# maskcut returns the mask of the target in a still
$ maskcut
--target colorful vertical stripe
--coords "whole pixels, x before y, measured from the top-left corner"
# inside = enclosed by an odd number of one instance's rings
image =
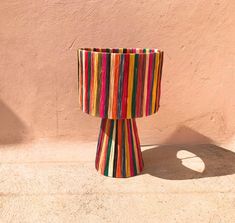
[[[122,119],[118,120],[108,119],[102,119],[99,136],[97,149],[95,166],[99,173],[103,175],[112,177],[121,178],[129,177],[134,176],[140,173],[143,169],[144,164],[141,151],[137,129],[135,119]]]
[[[163,58],[163,51],[156,49],[120,48],[107,49],[99,48],[82,48],[78,50],[78,69],[79,105],[83,111],[91,115],[103,118],[116,119],[127,119],[148,116],[157,112],[160,105],[161,81]]]

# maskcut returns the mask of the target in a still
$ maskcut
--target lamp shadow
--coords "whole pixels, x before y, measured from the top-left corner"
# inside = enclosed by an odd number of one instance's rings
[[[144,150],[142,153],[144,161],[144,170],[141,174],[147,174],[164,179],[173,180],[178,180],[197,179],[201,178],[221,176],[230,175],[235,173],[235,153],[231,151],[213,144],[212,144],[210,139],[186,127],[182,127],[188,131],[190,136],[195,135],[195,138],[201,142],[206,142],[203,144],[189,144],[188,137],[186,140],[188,144],[169,145],[154,146],[154,148]],[[172,142],[174,137],[179,135],[176,133],[171,136],[169,141]],[[192,143],[195,143],[194,139]],[[203,139],[200,141],[199,139]]]
[[[28,131],[25,125],[15,113],[4,103],[0,100],[0,145],[13,144],[19,143],[26,139],[26,135],[28,134]]]

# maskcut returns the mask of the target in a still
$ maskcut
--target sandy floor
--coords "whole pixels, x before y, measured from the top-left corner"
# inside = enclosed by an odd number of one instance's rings
[[[94,163],[96,147],[95,143],[83,144],[74,142],[41,140],[30,144],[1,146],[0,153],[0,223],[11,223],[20,222],[24,223],[51,222],[55,223],[74,222],[150,222],[157,223],[186,222],[207,222],[216,223],[222,222],[231,223],[235,222],[235,152],[235,148],[226,149],[212,145],[176,146],[143,146],[142,149],[146,168],[142,174],[132,178],[120,179],[115,179],[99,175],[94,168]]]

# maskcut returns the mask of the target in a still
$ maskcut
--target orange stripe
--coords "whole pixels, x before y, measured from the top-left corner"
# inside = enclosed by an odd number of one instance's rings
[[[121,161],[122,153],[121,155],[122,151],[122,126],[123,120],[119,120],[117,121],[118,123],[118,153],[117,162],[116,177],[122,177],[121,171],[122,163],[122,159]]]
[[[102,174],[104,174],[106,161],[107,157],[108,141],[109,143],[110,133],[110,124],[111,122],[107,120],[106,123],[105,130],[104,143],[102,145],[102,153],[100,159],[100,163],[101,165],[99,169],[100,169]]]
[[[120,59],[120,55],[117,55],[115,60],[114,67],[115,80],[114,81],[114,88],[113,105],[112,111],[113,117],[111,118],[116,119],[117,117],[117,108],[118,92],[118,88],[119,72],[119,67]]]

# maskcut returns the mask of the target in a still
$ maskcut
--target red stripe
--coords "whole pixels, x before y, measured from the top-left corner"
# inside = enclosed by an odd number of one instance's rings
[[[99,109],[100,113],[100,117],[104,118],[105,116],[105,108],[106,92],[107,94],[106,89],[106,54],[102,54],[102,69],[101,73],[102,71],[101,78],[101,87],[100,104]]]
[[[141,109],[140,106],[141,99],[142,85],[142,74],[143,58],[143,54],[141,54],[139,55],[138,64],[138,80],[137,85],[136,100],[136,115],[137,117],[140,116]]]
[[[85,105],[84,103],[85,112],[88,112],[88,53],[89,52],[85,51],[85,87],[86,91],[85,98]]]
[[[127,114],[127,105],[128,89],[128,84],[129,68],[129,60],[130,56],[129,54],[125,54],[124,56],[125,58],[124,57],[125,62],[124,67],[124,77],[123,81],[124,85],[123,88],[122,107],[122,113],[121,118],[126,118]]]

